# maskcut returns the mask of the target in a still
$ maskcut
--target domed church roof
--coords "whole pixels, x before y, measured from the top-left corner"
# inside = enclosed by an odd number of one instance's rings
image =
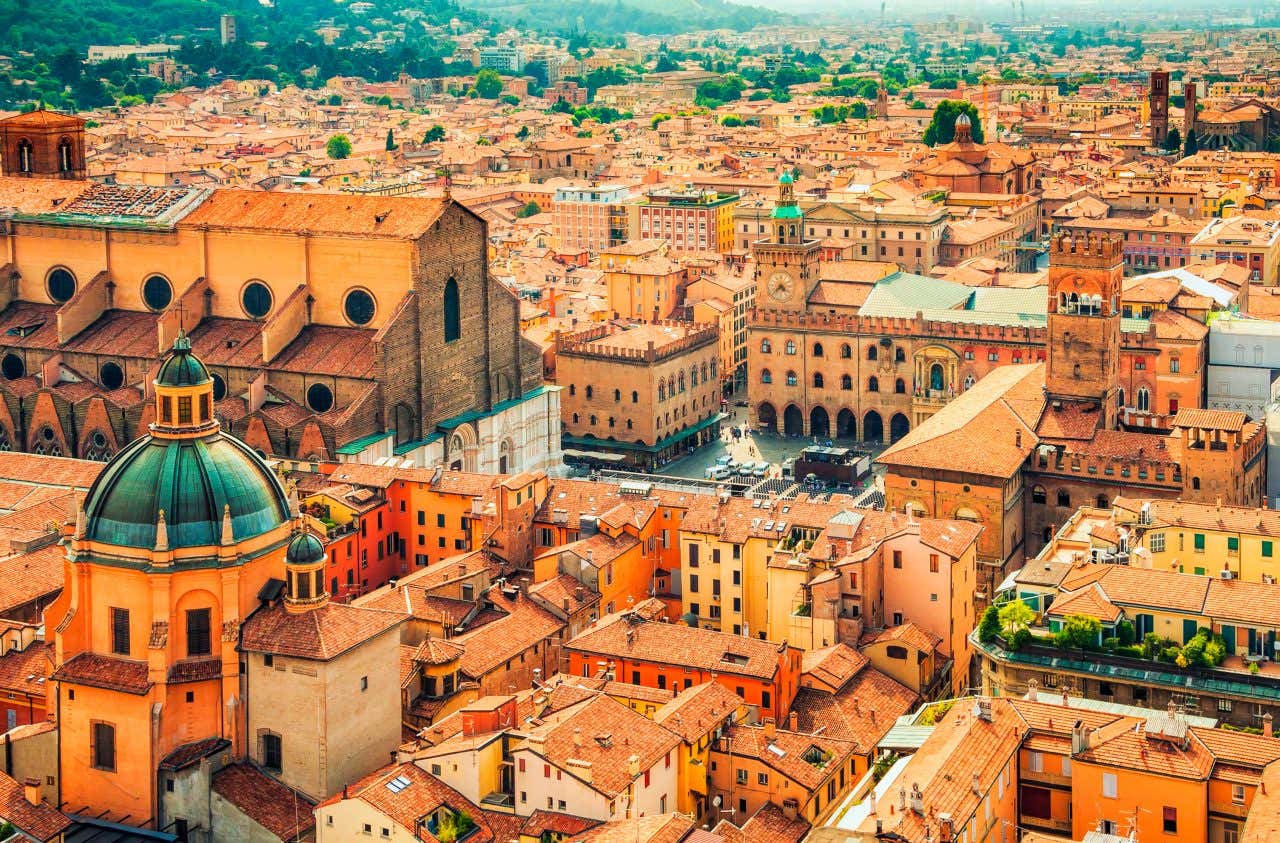
[[[218,432],[196,439],[172,439],[144,436],[126,447],[110,462],[92,486],[85,500],[86,539],[106,544],[149,549],[156,546],[159,511],[164,510],[168,546],[172,549],[219,545],[221,537],[224,508],[229,506],[234,540],[241,541],[267,532],[289,521],[289,505],[285,491],[272,471],[251,448],[233,437]]]
[[[180,334],[154,382],[158,418],[150,433],[131,443],[109,462],[90,489],[84,501],[84,539],[111,546],[157,550],[220,546],[225,540],[240,542],[268,532],[290,521],[291,509],[288,497],[277,477],[255,451],[238,439],[222,432],[212,409],[212,382],[205,366],[191,351],[190,338]],[[231,536],[224,535],[224,515],[230,516]]]
[[[287,564],[304,565],[313,564],[322,560],[325,556],[323,545],[315,535],[305,530],[296,534],[289,543],[286,553],[286,560]]]

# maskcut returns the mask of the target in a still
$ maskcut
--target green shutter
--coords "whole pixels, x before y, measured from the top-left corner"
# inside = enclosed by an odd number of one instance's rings
[[[1239,551],[1239,538],[1234,536],[1230,536],[1227,540],[1228,551]]]
[[[1189,641],[1196,634],[1198,627],[1197,621],[1188,619],[1183,619],[1183,636],[1184,644]]]
[[[1199,552],[1203,552],[1205,548],[1205,538],[1204,534],[1194,534],[1194,549]]]
[[[1224,642],[1228,655],[1234,655],[1236,646],[1235,640],[1236,638],[1236,630],[1234,626],[1230,625],[1222,625],[1220,632]]]
[[[1261,555],[1265,558],[1271,558],[1273,555],[1273,542],[1268,540],[1261,541]]]

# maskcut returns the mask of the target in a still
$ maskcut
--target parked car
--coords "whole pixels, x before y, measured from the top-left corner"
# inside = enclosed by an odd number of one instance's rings
[[[766,462],[757,462],[755,465],[752,473],[754,478],[765,478],[769,472],[770,464]]]
[[[722,465],[717,465],[706,468],[705,475],[707,479],[718,480],[723,480],[727,479],[732,475],[728,468]]]

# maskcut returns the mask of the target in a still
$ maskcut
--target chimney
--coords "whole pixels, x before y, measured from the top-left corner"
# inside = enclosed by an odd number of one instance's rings
[[[763,724],[764,735],[767,740],[772,741],[776,735],[776,721],[771,717],[767,717],[763,719]]]
[[[972,772],[971,788],[973,793],[978,796],[982,796],[982,785],[980,773],[976,770]]]
[[[1028,681],[1025,699],[1029,701],[1036,701],[1038,698],[1038,683],[1036,679],[1033,678]]]
[[[1273,727],[1273,716],[1269,711],[1263,715],[1263,735],[1269,738],[1273,737],[1274,732]]]
[[[1089,729],[1083,725],[1083,721],[1077,720],[1072,728],[1072,733],[1071,737],[1072,741],[1071,749],[1072,755],[1076,755],[1085,751],[1089,748]]]
[[[27,802],[34,806],[40,805],[42,801],[41,792],[41,779],[34,777],[26,777],[23,782],[24,796]]]
[[[640,773],[640,759],[638,755],[632,754],[628,759],[627,763],[629,776],[633,779],[637,778]]]
[[[793,709],[788,715],[788,730],[795,732],[799,731],[798,726],[798,715]]]
[[[796,820],[798,815],[798,800],[792,797],[790,797],[783,800],[783,812],[787,820],[792,821]]]
[[[573,742],[575,747],[582,747],[583,743],[581,728],[575,727],[573,731]]]

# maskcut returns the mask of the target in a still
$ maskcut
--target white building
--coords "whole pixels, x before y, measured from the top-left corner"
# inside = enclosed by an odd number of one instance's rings
[[[1280,508],[1280,323],[1225,314],[1210,323],[1207,383],[1207,404],[1210,408],[1242,411],[1254,419],[1267,421],[1268,443],[1267,497],[1272,508]]]

